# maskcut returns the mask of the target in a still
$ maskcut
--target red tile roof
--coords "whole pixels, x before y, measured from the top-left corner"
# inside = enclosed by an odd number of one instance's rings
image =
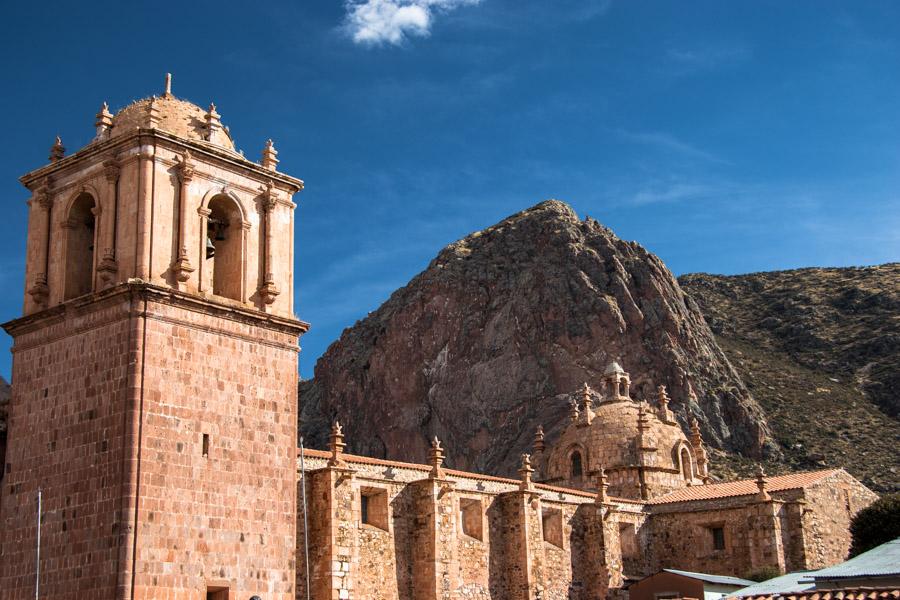
[[[741,600],[896,600],[900,599],[900,589],[894,588],[852,588],[841,590],[811,590],[805,592],[741,597]]]
[[[703,500],[708,500],[758,494],[758,489],[755,478],[736,481],[687,487],[653,499],[649,500],[647,504],[663,504]],[[839,468],[819,471],[796,473],[778,476],[771,476],[766,478],[768,483],[767,490],[773,492],[804,488],[824,478],[839,472]]]

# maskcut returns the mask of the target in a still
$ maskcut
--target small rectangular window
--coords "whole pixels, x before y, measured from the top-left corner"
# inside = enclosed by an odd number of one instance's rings
[[[621,552],[623,558],[639,558],[639,553],[637,535],[634,523],[619,523],[620,544]]]
[[[483,518],[482,503],[480,499],[460,498],[460,512],[463,534],[479,540],[483,540]]]
[[[561,510],[555,509],[544,509],[542,512],[542,529],[544,541],[560,548],[563,548],[563,531],[562,514]]]
[[[209,434],[204,433],[202,437],[202,453],[203,457],[208,457],[209,453],[210,443],[210,438]]]
[[[712,527],[711,530],[713,546],[713,550],[725,550],[725,536],[723,527]]]
[[[360,489],[360,522],[365,525],[369,525],[387,531],[388,529],[388,497],[387,490],[380,488],[373,488],[365,487]]]

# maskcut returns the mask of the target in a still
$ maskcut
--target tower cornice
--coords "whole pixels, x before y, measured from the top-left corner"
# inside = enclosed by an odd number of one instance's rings
[[[49,177],[58,177],[71,168],[79,168],[84,160],[96,157],[105,160],[133,146],[136,140],[142,146],[146,137],[169,144],[174,149],[179,151],[190,150],[193,157],[223,163],[264,185],[269,181],[274,181],[289,189],[293,194],[304,189],[304,182],[300,179],[264,167],[237,154],[210,143],[199,140],[187,139],[159,129],[135,129],[133,133],[90,144],[72,154],[27,173],[20,177],[19,181],[28,189],[33,189],[35,185]]]

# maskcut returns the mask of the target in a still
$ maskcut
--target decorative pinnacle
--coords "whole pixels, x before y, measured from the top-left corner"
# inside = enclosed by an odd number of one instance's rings
[[[702,438],[699,426],[699,423],[696,417],[691,417],[691,440],[693,445],[697,446],[702,443]]]
[[[544,432],[542,426],[539,426],[535,433],[533,445],[534,453],[537,454],[542,454],[545,449],[544,436]]]
[[[332,426],[329,442],[329,446],[332,453],[332,457],[329,461],[329,465],[334,466],[342,464],[344,462],[342,457],[343,451],[346,446],[344,442],[344,437],[340,423],[336,420]]]
[[[265,168],[274,171],[276,168],[279,161],[277,157],[278,153],[274,146],[272,139],[268,139],[262,152],[261,165]]]
[[[167,97],[171,97],[172,95],[171,89],[172,85],[172,77],[171,73],[166,73],[165,79],[165,83],[164,96]]]
[[[647,430],[649,424],[647,415],[643,401],[638,405],[638,429],[642,432]]]
[[[609,486],[607,477],[604,468],[601,466],[598,478],[598,492],[595,501],[598,504],[605,504],[609,502],[609,499],[607,491]]]
[[[670,401],[667,392],[665,385],[659,385],[657,389],[658,395],[658,401],[662,409],[666,410]]]
[[[518,472],[520,476],[520,490],[533,490],[532,474],[534,470],[531,464],[530,454],[522,454],[522,465]]]
[[[95,125],[98,137],[102,135],[112,127],[113,121],[113,116],[110,111],[107,103],[103,102],[101,108],[95,116]]]
[[[431,476],[437,478],[441,478],[443,474],[442,467],[444,459],[444,452],[439,439],[435,436],[431,442],[430,459],[432,468],[431,472]]]
[[[60,136],[56,135],[55,142],[51,148],[49,158],[50,162],[55,162],[63,158],[65,154],[65,149],[62,144]]]
[[[768,480],[767,482],[765,471],[762,464],[758,464],[756,483],[759,490],[758,497],[761,500],[770,500],[771,497],[767,490]]]

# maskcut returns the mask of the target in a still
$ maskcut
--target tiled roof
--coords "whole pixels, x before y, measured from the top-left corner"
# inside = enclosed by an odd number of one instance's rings
[[[900,589],[895,588],[855,588],[840,590],[813,590],[797,593],[775,594],[740,597],[744,600],[896,600],[900,599]],[[728,596],[729,600],[735,596]]]
[[[755,478],[737,481],[686,487],[648,501],[648,504],[663,504],[703,500],[708,500],[758,494],[758,489]],[[840,470],[826,470],[767,477],[767,491],[772,492],[804,488],[822,479],[838,472]]]
[[[870,550],[840,564],[825,568],[810,574],[815,580],[856,577],[889,576],[900,575],[900,537]]]

